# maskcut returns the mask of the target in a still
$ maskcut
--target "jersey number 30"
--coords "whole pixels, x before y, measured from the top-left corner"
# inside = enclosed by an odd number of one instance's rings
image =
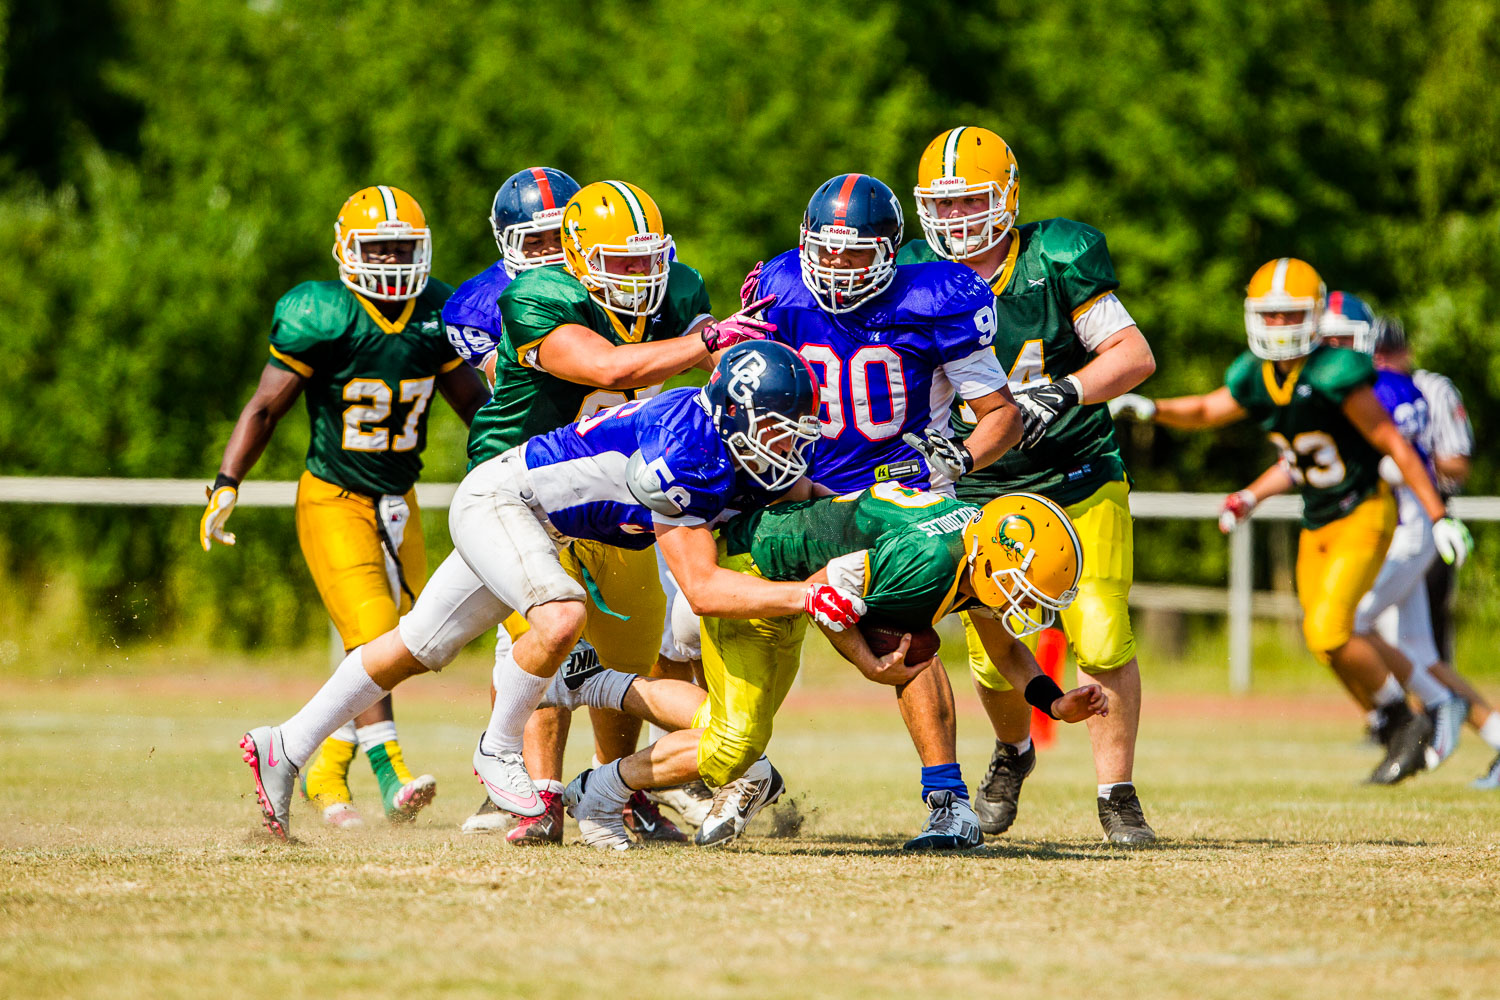
[[[845,412],[844,387],[847,381],[853,424],[860,434],[872,441],[889,439],[900,433],[907,414],[907,391],[900,357],[893,348],[883,345],[871,345],[859,348],[845,364],[828,345],[808,344],[799,349],[802,357],[818,370],[822,432],[825,438],[834,439],[841,435],[850,421],[851,414]],[[888,389],[889,415],[877,418],[871,404],[871,383],[883,381]]]
[[[370,452],[377,451],[411,451],[418,443],[421,418],[429,403],[435,387],[435,377],[430,376],[420,379],[402,380],[399,384],[399,402],[413,404],[406,417],[401,433],[392,440],[387,427],[366,428],[370,424],[381,424],[391,415],[393,392],[390,386],[382,380],[365,378],[351,379],[343,388],[342,396],[345,401],[361,404],[346,408],[343,415],[342,445],[345,450]]]

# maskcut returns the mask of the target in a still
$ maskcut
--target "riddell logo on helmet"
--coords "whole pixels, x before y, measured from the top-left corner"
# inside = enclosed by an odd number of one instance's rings
[[[561,219],[565,210],[564,208],[557,208],[538,211],[532,214],[532,219],[533,223],[553,222]]]
[[[965,178],[956,176],[938,178],[933,181],[931,186],[934,191],[944,191],[954,189],[966,188],[969,186]]]
[[[860,235],[857,229],[844,226],[828,225],[820,227],[819,233],[824,236],[828,236],[856,238]]]
[[[626,239],[626,247],[642,244],[653,244],[659,241],[660,237],[652,233],[643,233],[639,234],[633,234]]]

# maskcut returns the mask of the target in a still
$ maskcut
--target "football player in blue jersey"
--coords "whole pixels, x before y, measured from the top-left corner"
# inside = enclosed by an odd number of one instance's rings
[[[583,631],[585,590],[563,567],[559,549],[574,538],[640,550],[658,542],[684,596],[698,613],[721,618],[773,617],[805,612],[835,632],[853,624],[864,610],[860,596],[825,583],[767,581],[719,567],[712,527],[734,513],[812,493],[804,477],[818,432],[812,374],[795,352],[775,343],[750,341],[724,351],[705,389],[672,389],[647,400],[631,400],[534,438],[474,467],[461,483],[449,512],[457,556],[444,561],[417,604],[395,629],[351,653],[309,703],[282,726],[255,728],[241,740],[268,830],[284,839],[297,771],[327,734],[410,676],[442,668],[470,641],[518,610],[531,626],[511,651],[486,731],[473,755],[474,767],[496,805],[522,817],[545,810],[518,751],[525,724]]]
[[[989,465],[1020,440],[1023,422],[991,345],[996,333],[993,294],[970,268],[948,261],[896,265],[903,229],[901,206],[889,187],[869,174],[849,173],[830,178],[812,195],[802,222],[800,245],[755,268],[741,293],[746,300],[776,297],[761,313],[775,328],[774,338],[795,348],[818,375],[820,434],[808,476],[820,486],[840,494],[857,492],[883,480],[951,495],[954,481],[967,472]],[[958,808],[933,809],[922,834],[907,845],[910,849],[975,846],[983,841],[957,761],[953,694],[944,670],[927,670],[897,690],[898,703],[922,762],[922,796],[927,802],[935,791],[950,791]],[[948,412],[956,397],[970,404],[977,424],[961,443],[950,436]]]

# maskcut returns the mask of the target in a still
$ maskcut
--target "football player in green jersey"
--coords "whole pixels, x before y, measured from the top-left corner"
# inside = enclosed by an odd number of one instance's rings
[[[867,621],[914,631],[930,628],[947,614],[968,610],[997,667],[1039,709],[1071,723],[1106,713],[1110,707],[1103,688],[1089,684],[1066,694],[1040,670],[1018,637],[1042,628],[1073,600],[1081,575],[1079,542],[1063,509],[1036,494],[1015,494],[991,500],[982,510],[951,498],[885,481],[860,492],[772,506],[738,516],[720,532],[720,565],[770,580],[818,579],[863,596]],[[600,677],[580,688],[582,699],[606,695],[620,699],[619,707],[674,731],[651,746],[615,764],[579,775],[565,794],[582,828],[615,826],[631,791],[702,777],[717,788],[714,807],[695,839],[701,845],[724,843],[738,836],[755,813],[780,795],[781,777],[762,755],[771,737],[774,717],[798,670],[805,621],[801,616],[754,620],[702,619],[707,694],[681,681],[638,678],[625,686]],[[977,847],[984,841],[974,812],[954,788],[941,787],[944,777],[962,786],[956,763],[931,778],[939,787],[928,793],[929,821],[907,850]],[[907,663],[910,634],[888,655],[876,656],[857,628],[827,637],[869,680],[900,687],[939,662]]]
[[[1371,778],[1387,784],[1421,768],[1423,744],[1432,730],[1426,715],[1410,711],[1397,679],[1411,669],[1394,651],[1355,632],[1356,607],[1376,579],[1397,524],[1395,499],[1377,471],[1382,455],[1390,456],[1433,524],[1434,539],[1458,552],[1467,553],[1467,531],[1448,515],[1420,457],[1397,428],[1373,390],[1377,372],[1369,355],[1319,343],[1319,325],[1328,295],[1318,273],[1302,260],[1282,258],[1265,263],[1251,278],[1244,306],[1249,347],[1228,369],[1223,386],[1208,394],[1153,401],[1130,393],[1115,402],[1119,412],[1180,429],[1216,428],[1248,417],[1258,421],[1280,453],[1282,461],[1227,501],[1226,513],[1235,519],[1247,516],[1258,501],[1278,491],[1289,476],[1305,497],[1296,573],[1306,643],[1317,659],[1331,666],[1363,707],[1384,706],[1394,715],[1391,754]]]
[[[467,423],[488,396],[479,379],[455,354],[444,333],[440,310],[451,288],[431,279],[431,234],[419,204],[402,189],[381,185],[360,190],[345,203],[336,221],[334,250],[341,280],[302,283],[282,297],[274,311],[268,363],[229,440],[200,525],[200,543],[207,552],[213,542],[236,544],[225,524],[236,503],[238,487],[299,395],[304,395],[312,427],[305,469],[297,488],[296,514],[299,542],[317,587],[347,652],[395,626],[399,612],[409,607],[426,579],[426,558],[414,485],[421,469],[429,405],[436,389]],[[413,777],[404,761],[388,697],[327,739],[316,764],[305,771],[303,789],[335,827],[359,825],[348,787],[348,769],[359,747],[364,749],[377,776],[385,813],[392,821],[409,820],[436,794],[432,776]]]
[[[966,475],[956,485],[958,497],[977,504],[1014,490],[1036,493],[1064,506],[1082,541],[1084,570],[1077,600],[1059,616],[1081,670],[1109,692],[1110,716],[1090,719],[1100,821],[1111,842],[1133,844],[1154,840],[1132,781],[1140,703],[1140,676],[1127,602],[1134,569],[1128,481],[1105,401],[1140,384],[1156,367],[1149,345],[1115,293],[1118,284],[1103,233],[1067,218],[1017,225],[1019,185],[1016,159],[999,135],[979,127],[959,127],[940,134],[925,150],[918,164],[917,210],[926,238],[904,246],[897,262],[949,259],[966,264],[990,284],[995,294],[996,330],[992,343],[1025,419],[1021,444],[989,467]],[[1015,819],[1021,784],[1036,762],[1029,734],[1030,707],[994,667],[976,633],[969,629],[969,659],[975,685],[996,734],[995,751],[975,804],[986,832],[1003,833]],[[958,405],[951,419],[959,437],[972,430],[974,416]]]

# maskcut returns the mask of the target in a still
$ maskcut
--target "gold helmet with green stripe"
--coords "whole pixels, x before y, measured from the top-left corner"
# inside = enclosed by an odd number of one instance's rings
[[[589,291],[594,300],[614,312],[636,317],[654,315],[665,299],[674,247],[671,236],[664,231],[661,215],[654,201],[641,189],[626,182],[609,180],[588,184],[573,195],[565,207],[562,226],[565,266]]]
[[[386,185],[363,188],[350,197],[341,208],[335,223],[336,240],[332,251],[344,284],[356,293],[370,299],[386,301],[400,301],[416,297],[424,290],[431,272],[431,234],[420,206],[412,196],[401,189]]]
[[[1001,136],[985,128],[966,126],[948,130],[932,140],[920,158],[915,193],[917,214],[930,248],[939,255],[950,260],[963,260],[976,256],[998,245],[1010,231],[1017,219],[1019,190],[1017,160]]]
[[[963,532],[972,589],[978,601],[998,612],[1005,629],[1020,638],[1051,626],[1058,612],[1073,604],[1081,578],[1083,553],[1080,541],[1067,513],[1057,503],[1033,493],[1010,493],[991,500],[965,525]]]

